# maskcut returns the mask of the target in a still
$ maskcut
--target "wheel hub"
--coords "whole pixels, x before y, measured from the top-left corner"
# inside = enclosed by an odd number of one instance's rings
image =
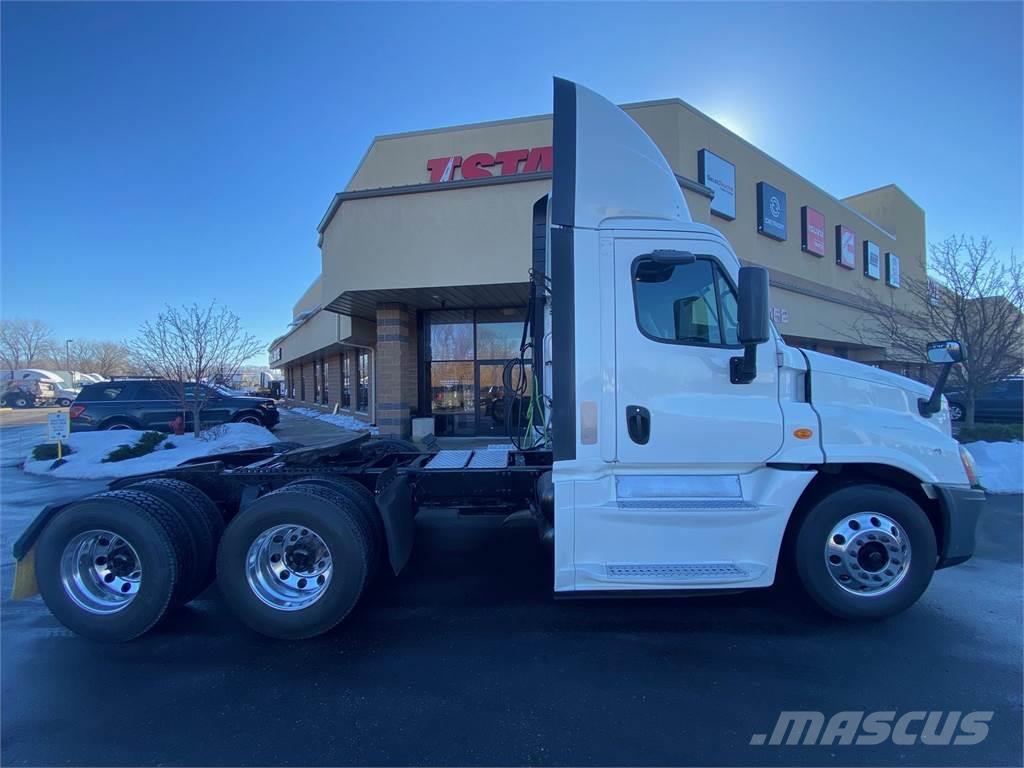
[[[77,535],[65,546],[60,563],[60,574],[64,591],[72,601],[85,611],[95,614],[112,614],[124,609],[133,601],[141,586],[142,572],[141,560],[132,545],[116,533],[105,530],[89,530]]]
[[[247,554],[246,578],[250,588],[259,599],[272,608],[285,611],[301,610],[319,600],[328,588],[332,573],[331,553],[324,540],[314,530],[295,524],[282,524],[268,529],[256,537]]]
[[[826,566],[831,577],[845,591],[860,595],[879,595],[894,589],[908,573],[911,557],[911,549],[908,535],[895,520],[879,513],[865,512],[848,516],[834,526],[826,541],[824,554]]]

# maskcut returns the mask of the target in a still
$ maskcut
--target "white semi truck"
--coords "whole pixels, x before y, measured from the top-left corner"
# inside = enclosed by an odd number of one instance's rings
[[[215,578],[228,608],[253,629],[278,638],[303,638],[326,632],[344,619],[382,566],[400,573],[414,545],[416,510],[432,505],[531,515],[554,560],[553,592],[561,597],[638,594],[697,594],[767,587],[788,571],[818,605],[840,617],[878,619],[906,609],[921,596],[936,569],[968,560],[985,494],[977,488],[969,455],[953,438],[941,387],[961,352],[956,341],[933,344],[928,357],[945,368],[936,389],[864,365],[787,346],[770,323],[767,271],[743,266],[722,234],[692,221],[676,178],[656,146],[631,118],[600,96],[567,80],[554,81],[554,170],[551,196],[534,207],[538,232],[530,318],[523,336],[540,373],[527,403],[510,403],[505,411],[527,425],[514,450],[420,452],[413,444],[359,437],[328,445],[222,454],[156,474],[116,481],[106,493],[45,509],[16,543],[16,597],[40,593],[58,620],[82,635],[104,640],[130,640],[156,624],[170,603],[190,601]]]

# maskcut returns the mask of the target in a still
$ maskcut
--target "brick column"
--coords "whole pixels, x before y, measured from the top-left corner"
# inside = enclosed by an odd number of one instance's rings
[[[342,391],[342,359],[341,354],[336,353],[326,358],[328,367],[327,375],[328,397],[328,405],[332,410],[336,404],[340,404]]]
[[[397,437],[408,438],[411,434],[411,411],[417,404],[417,351],[415,314],[410,312],[404,304],[379,304],[377,310],[376,319],[377,337],[375,375],[376,405],[376,422],[382,434]]]

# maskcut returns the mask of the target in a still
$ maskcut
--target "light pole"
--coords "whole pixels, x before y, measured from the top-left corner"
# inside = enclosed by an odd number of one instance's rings
[[[74,373],[71,368],[70,361],[70,345],[74,339],[66,339],[66,363],[67,369],[71,376],[71,386],[74,387]]]

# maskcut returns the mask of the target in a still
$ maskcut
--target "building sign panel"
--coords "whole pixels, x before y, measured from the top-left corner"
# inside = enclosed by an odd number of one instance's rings
[[[427,159],[426,165],[431,183],[442,183],[456,180],[459,176],[466,180],[491,177],[543,172],[551,172],[553,167],[552,146],[545,146],[526,149],[505,150],[492,153],[476,153],[466,156],[458,155]]]
[[[736,216],[736,176],[735,165],[707,149],[701,149],[698,153],[698,181],[713,190],[714,196],[710,205],[711,213],[725,219],[734,220]]]
[[[842,225],[837,225],[835,229],[836,235],[836,263],[841,266],[851,270],[855,269],[856,263],[856,235],[854,231]]]
[[[886,252],[886,283],[892,287],[900,288],[900,261],[897,254],[890,252]]]
[[[869,240],[865,240],[863,245],[864,267],[864,276],[877,280],[881,278],[881,260],[880,249],[878,245]]]
[[[786,214],[786,193],[763,181],[757,184],[757,212],[758,232],[779,241],[785,241],[787,237]]]
[[[802,206],[801,211],[802,250],[820,257],[824,257],[826,252],[825,221],[824,214],[808,206]]]

